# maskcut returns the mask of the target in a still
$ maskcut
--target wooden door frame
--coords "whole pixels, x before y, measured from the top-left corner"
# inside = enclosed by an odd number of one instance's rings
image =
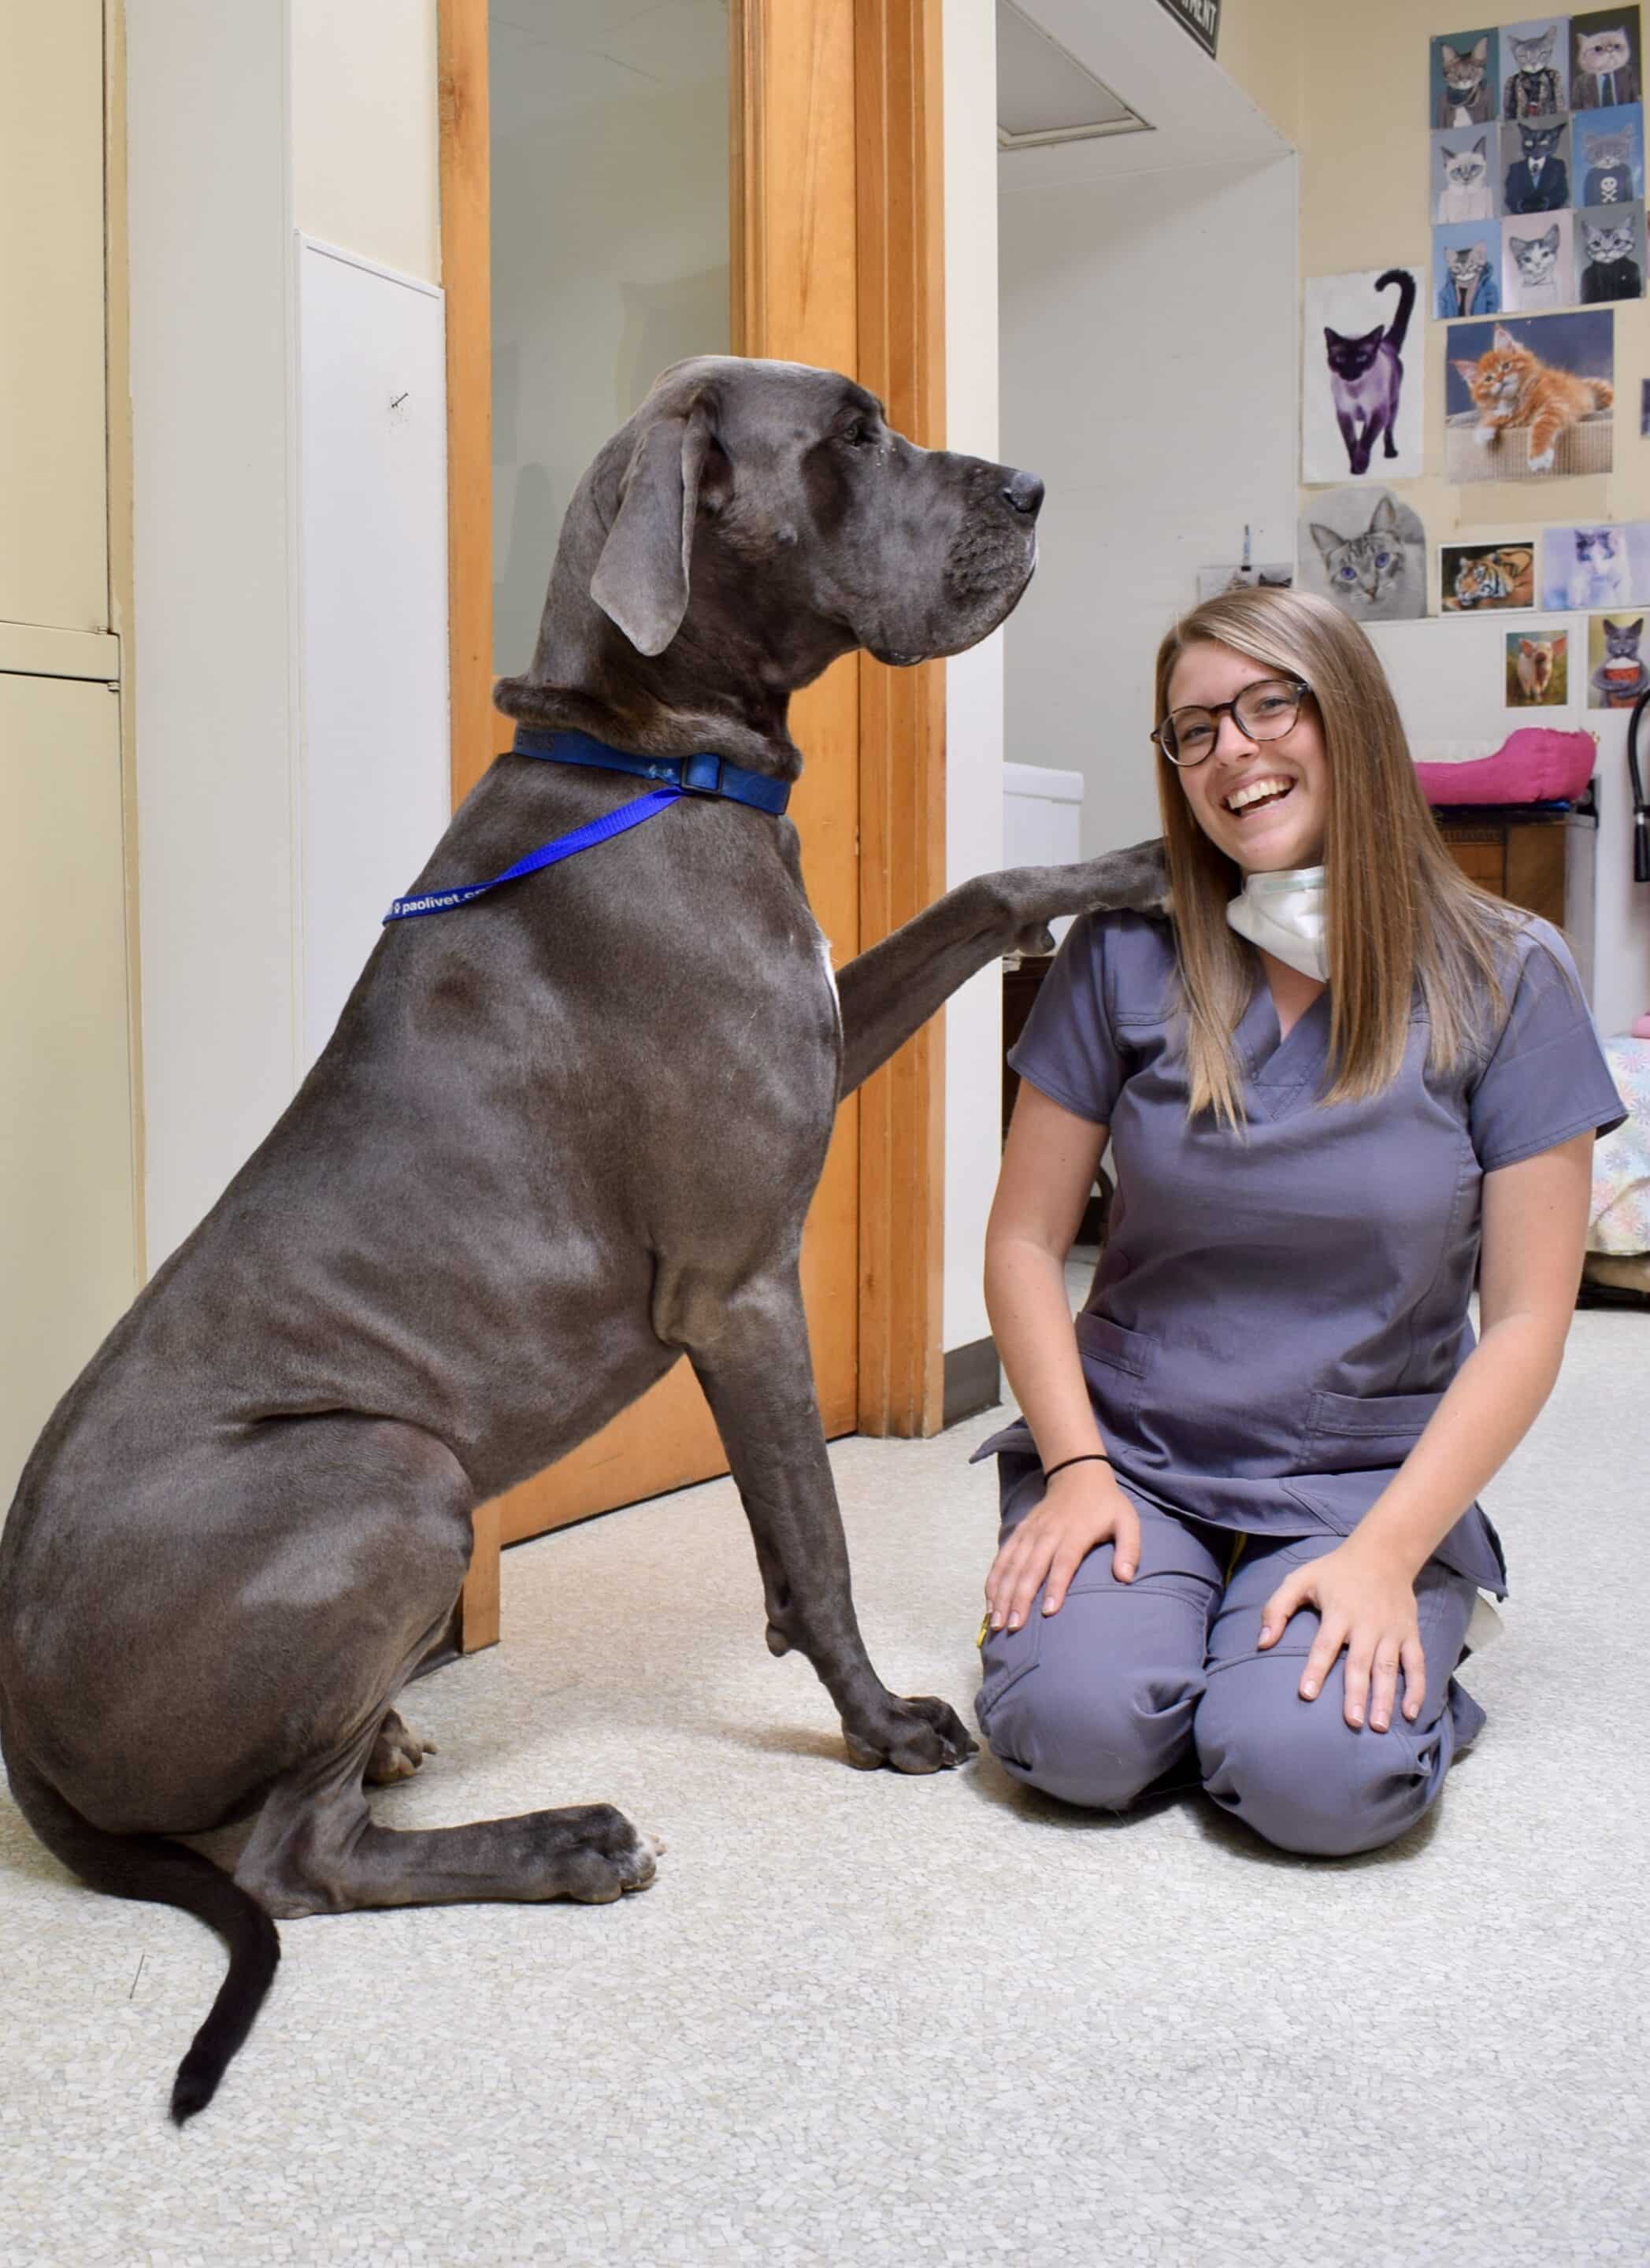
[[[851,16],[858,354],[852,374],[880,396],[895,425],[926,446],[944,443],[943,174],[939,0],[731,0],[730,36],[732,316],[734,352],[808,358],[776,311],[783,297],[771,265],[770,136],[791,123],[782,96],[806,70],[796,40],[837,10]],[[497,727],[492,706],[490,196],[487,0],[438,0],[442,272],[446,309],[449,625],[453,798],[455,807],[492,760]],[[926,1435],[939,1429],[944,1398],[941,1333],[944,1088],[943,1025],[934,1020],[859,1090],[858,1270],[858,1428],[868,1434]],[[859,657],[859,950],[866,949],[944,892],[945,665],[895,672]],[[494,1504],[477,1512],[475,1554],[462,1606],[465,1646],[490,1643],[497,1631],[498,1511]]]

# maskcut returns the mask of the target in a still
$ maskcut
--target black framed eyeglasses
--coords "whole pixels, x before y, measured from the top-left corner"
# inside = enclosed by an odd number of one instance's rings
[[[1188,705],[1175,709],[1149,735],[1166,758],[1179,768],[1190,768],[1204,761],[1215,750],[1221,715],[1231,714],[1239,729],[1252,741],[1262,742],[1281,737],[1293,728],[1310,689],[1304,681],[1291,676],[1260,679],[1244,688],[1232,701],[1211,706]]]

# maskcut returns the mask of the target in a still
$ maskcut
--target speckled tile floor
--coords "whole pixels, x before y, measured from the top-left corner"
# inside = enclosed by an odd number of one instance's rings
[[[891,2268],[1013,2259],[1047,2268],[1246,2268],[1301,2257],[1325,2268],[1558,2268],[1650,2259],[1646,2016],[1645,1515],[1650,1508],[1650,1323],[1637,1315],[1587,1312],[1553,1405],[1492,1497],[1514,1566],[1506,1637],[1468,1673],[1491,1722],[1430,1821],[1388,1854],[1322,1866],[1272,1855],[1196,1798],[1120,1822],[1079,1818],[1017,1788],[985,1757],[962,1773],[914,1782],[848,1769],[828,1702],[804,1663],[767,1657],[752,1553],[732,1487],[714,1483],[513,1550],[505,1561],[505,1645],[422,1682],[408,1713],[440,1747],[418,1779],[379,1799],[387,1822],[437,1823],[553,1802],[610,1798],[669,1841],[655,1887],[614,1907],[436,1909],[291,1923],[275,1992],[214,2106],[181,2135],[164,2117],[171,2073],[222,1972],[217,1941],[186,1917],[97,1898],[63,1875],[0,1796],[0,2263],[6,2268],[440,2268],[516,2263]],[[991,1477],[965,1460],[1000,1414],[924,1443],[844,1441],[833,1451],[872,1653],[895,1685],[971,1702],[980,1585],[995,1523]]]

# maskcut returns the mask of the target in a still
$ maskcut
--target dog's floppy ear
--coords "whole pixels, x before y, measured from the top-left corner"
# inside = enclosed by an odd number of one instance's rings
[[[650,656],[661,652],[675,637],[688,606],[691,550],[701,473],[711,436],[711,406],[701,397],[687,412],[657,417],[643,429],[624,475],[619,511],[608,536],[591,583],[591,596],[641,653]]]

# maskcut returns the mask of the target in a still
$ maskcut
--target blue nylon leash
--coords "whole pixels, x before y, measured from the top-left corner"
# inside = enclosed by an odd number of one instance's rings
[[[455,909],[505,883],[522,878],[610,839],[649,820],[689,794],[737,801],[777,815],[785,811],[790,785],[704,752],[681,757],[646,758],[614,749],[576,730],[541,734],[519,728],[512,753],[543,760],[623,772],[665,784],[539,848],[491,880],[396,899],[380,924]]]
[[[380,925],[393,922],[453,909],[505,883],[526,876],[629,830],[681,799],[680,790],[659,789],[634,799],[600,818],[545,844],[489,880],[395,900]]]

